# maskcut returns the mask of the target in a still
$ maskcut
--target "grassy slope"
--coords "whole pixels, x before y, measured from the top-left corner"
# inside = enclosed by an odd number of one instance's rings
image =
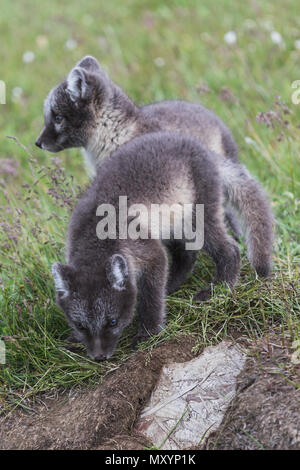
[[[219,288],[213,300],[198,308],[192,304],[192,294],[204,279],[208,279],[212,264],[202,256],[194,274],[186,285],[168,301],[169,318],[168,329],[159,340],[178,334],[195,334],[199,345],[216,342],[234,330],[254,337],[272,327],[299,338],[299,183],[300,107],[291,103],[291,83],[300,77],[300,51],[295,49],[294,42],[300,38],[300,22],[296,0],[277,2],[246,2],[218,0],[217,6],[208,0],[197,2],[190,0],[167,2],[155,0],[142,1],[136,0],[107,2],[96,0],[77,1],[55,0],[51,2],[20,1],[17,9],[7,0],[1,1],[0,35],[2,46],[0,50],[1,68],[0,77],[7,85],[7,104],[0,107],[0,158],[12,158],[19,162],[18,174],[14,176],[2,175],[0,240],[1,246],[0,336],[4,337],[7,349],[7,365],[0,367],[0,403],[5,406],[14,403],[26,406],[26,399],[41,391],[73,386],[87,379],[97,380],[106,372],[115,367],[131,353],[129,345],[132,329],[124,336],[113,360],[100,365],[93,363],[83,354],[77,355],[64,350],[63,339],[67,333],[65,320],[53,302],[54,290],[49,268],[55,259],[63,260],[65,230],[77,185],[87,184],[79,150],[65,151],[59,157],[62,163],[51,161],[51,156],[34,148],[33,143],[42,126],[42,104],[48,90],[63,78],[76,61],[86,54],[94,54],[107,69],[112,78],[119,84],[139,103],[178,97],[193,101],[200,101],[220,115],[232,130],[240,149],[240,158],[263,184],[270,196],[277,221],[277,230],[273,277],[268,282],[257,280],[247,261],[243,248],[243,262],[241,280],[233,296]],[[256,121],[257,113],[270,110],[276,95],[280,95],[293,112],[280,117],[290,121],[288,128],[278,123],[274,129]],[[224,33],[234,30],[238,39],[236,44],[229,46],[223,41]],[[273,29],[281,33],[284,43],[276,46],[269,37]],[[23,63],[22,56],[27,49],[35,52],[35,61],[29,64]],[[70,37],[78,41],[75,49],[67,51],[65,44]],[[14,87],[21,87],[23,92],[19,100],[11,100]],[[5,135],[15,135],[29,150],[24,150]],[[201,93],[197,85],[209,86],[209,93]],[[283,131],[282,141],[276,138]]]

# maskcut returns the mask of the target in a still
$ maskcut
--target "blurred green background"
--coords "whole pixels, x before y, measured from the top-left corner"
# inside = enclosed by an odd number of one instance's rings
[[[231,129],[241,149],[241,158],[263,178],[265,173],[260,171],[247,155],[249,149],[245,144],[245,136],[253,136],[254,130],[259,133],[263,145],[268,146],[269,133],[255,122],[256,113],[270,109],[276,94],[291,104],[291,83],[300,77],[300,21],[299,6],[297,0],[284,0],[280,2],[250,0],[246,2],[220,0],[216,2],[187,0],[163,2],[158,0],[140,1],[135,0],[106,2],[97,0],[40,2],[32,0],[20,0],[16,2],[1,0],[0,36],[1,40],[0,61],[0,78],[5,81],[7,88],[7,104],[1,107],[0,121],[1,137],[1,157],[15,155],[21,160],[26,172],[26,157],[6,139],[5,135],[15,135],[27,146],[32,147],[43,123],[42,104],[49,90],[66,76],[71,67],[85,54],[95,55],[111,77],[135,100],[140,104],[165,99],[180,98],[195,101],[201,101],[220,115]],[[76,159],[76,166],[72,163],[79,152],[66,152],[63,157],[67,167],[75,173],[82,159]],[[236,42],[228,44],[223,37],[230,31],[236,34]],[[226,93],[222,93],[222,88],[229,88],[239,104],[232,99],[226,100]],[[25,62],[28,51],[34,54],[31,62]],[[41,160],[48,157],[35,151]],[[200,93],[207,86],[210,90],[207,94]],[[293,105],[293,112],[300,114],[300,110]]]

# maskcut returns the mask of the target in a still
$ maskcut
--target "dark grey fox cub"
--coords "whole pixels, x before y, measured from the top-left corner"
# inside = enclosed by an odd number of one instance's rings
[[[57,302],[64,312],[77,340],[85,344],[90,357],[96,360],[104,360],[113,354],[119,337],[123,330],[132,320],[136,307],[139,315],[139,330],[134,342],[136,343],[150,335],[158,333],[165,325],[165,295],[179,288],[192,270],[197,254],[196,250],[186,249],[184,233],[182,239],[175,239],[174,235],[177,225],[184,222],[176,217],[178,208],[188,205],[194,216],[197,204],[204,204],[204,236],[203,248],[214,260],[216,267],[214,283],[225,282],[230,286],[234,285],[239,274],[240,258],[236,242],[225,230],[223,212],[223,188],[219,169],[209,151],[195,140],[172,133],[151,133],[132,140],[119,148],[111,158],[105,160],[99,169],[93,182],[79,202],[73,213],[69,226],[67,240],[67,266],[56,262],[52,268],[57,294]],[[161,208],[171,207],[171,237],[164,237],[165,218],[161,219],[162,226],[157,237],[153,236],[153,225],[147,226],[149,237],[121,237],[119,221],[119,198],[126,195],[130,205],[138,204],[148,210],[154,204]],[[103,204],[116,208],[116,237],[100,239],[97,230],[99,219],[97,209]],[[207,298],[207,289],[196,294],[199,300]],[[139,229],[141,233],[145,219],[140,218]],[[199,228],[193,217],[193,227]]]

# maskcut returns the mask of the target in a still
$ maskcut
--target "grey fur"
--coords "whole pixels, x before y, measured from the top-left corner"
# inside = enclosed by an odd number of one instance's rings
[[[259,276],[265,277],[269,276],[271,269],[273,238],[273,230],[274,222],[269,202],[263,190],[257,181],[252,177],[244,166],[240,164],[235,164],[219,156],[221,161],[219,165],[220,172],[226,199],[229,200],[240,216],[246,236],[246,240],[248,249],[248,256],[252,265]]]
[[[45,118],[45,125],[36,142],[37,146],[52,152],[57,152],[65,148],[76,147],[82,147],[88,173],[94,177],[98,165],[108,156],[121,145],[135,137],[149,132],[165,130],[177,131],[195,137],[210,150],[224,155],[237,162],[237,148],[229,130],[221,120],[211,111],[200,104],[195,104],[183,101],[165,101],[139,107],[108,77],[94,57],[86,55],[71,71],[68,78],[50,92],[45,102],[44,112]],[[227,218],[228,222],[238,237],[239,233],[238,224],[235,213],[231,211]],[[54,115],[61,115],[65,118],[59,128],[55,124]],[[86,95],[81,94],[84,86]],[[70,83],[76,87],[71,90]],[[91,92],[89,97],[88,90]]]
[[[139,107],[108,77],[95,58],[86,55],[71,71],[67,79],[51,90],[46,100],[45,111],[45,127],[37,140],[37,145],[56,153],[64,148],[83,146],[90,156],[90,162],[95,171],[99,163],[122,143],[147,132],[166,130],[178,131],[194,137],[212,151],[228,156],[232,161],[237,161],[237,149],[229,129],[225,125],[214,113],[200,104],[195,104],[183,101],[165,101]],[[61,114],[67,121],[71,121],[71,126],[62,127],[61,132],[53,133],[53,114]],[[85,123],[88,114],[89,120],[88,125],[76,127],[76,136],[72,129],[77,126],[74,120],[74,112],[77,116],[79,122]],[[65,143],[58,149],[57,140],[61,137],[64,133]],[[86,95],[80,92],[84,85]],[[74,84],[73,91],[70,90],[70,83]]]
[[[231,286],[235,285],[239,272],[239,250],[235,241],[227,232],[223,219],[223,190],[218,167],[209,151],[197,141],[174,133],[157,133],[137,137],[120,147],[111,158],[105,160],[99,169],[93,182],[78,203],[70,220],[67,239],[67,265],[55,264],[53,270],[58,288],[68,289],[67,295],[60,296],[58,289],[57,301],[65,313],[78,341],[84,342],[91,358],[98,360],[108,358],[113,354],[119,337],[123,330],[132,320],[137,305],[139,317],[139,331],[134,340],[134,344],[150,335],[158,333],[165,325],[165,295],[177,289],[186,279],[193,267],[197,253],[185,251],[183,240],[121,239],[117,236],[115,240],[100,240],[95,233],[99,219],[96,215],[97,207],[103,203],[113,204],[117,211],[117,222],[119,196],[126,195],[131,204],[169,204],[179,203],[204,204],[204,248],[216,263],[216,272],[213,282],[224,282]],[[205,300],[209,295],[209,288],[196,294],[196,300]],[[169,267],[168,252],[172,256]],[[112,320],[117,324],[111,325]]]
[[[41,147],[54,152],[70,147],[83,147],[90,171],[93,175],[102,161],[123,144],[144,134],[166,130],[192,136],[211,150],[208,154],[220,167],[225,199],[225,213],[227,221],[233,230],[236,240],[240,237],[241,232],[236,213],[242,214],[248,245],[249,258],[259,275],[266,275],[270,272],[273,237],[272,230],[273,219],[269,204],[260,186],[237,160],[237,149],[231,134],[223,122],[211,111],[199,104],[194,104],[182,101],[166,101],[139,107],[108,77],[95,58],[88,56],[82,59],[69,74],[68,78],[50,92],[45,102],[45,126],[36,143]],[[64,118],[59,125],[55,122],[54,115],[60,115]]]

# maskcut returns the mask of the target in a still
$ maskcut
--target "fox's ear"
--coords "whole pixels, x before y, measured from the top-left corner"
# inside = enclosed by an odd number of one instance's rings
[[[96,73],[99,72],[103,71],[102,70],[99,63],[96,58],[95,58],[92,56],[85,56],[78,62],[77,67],[80,67],[88,71]]]
[[[75,102],[81,99],[87,99],[90,93],[89,92],[88,76],[86,71],[80,67],[76,67],[71,70],[68,76],[67,81],[67,91],[72,101]]]
[[[128,267],[126,259],[120,254],[114,254],[110,259],[107,266],[107,275],[110,282],[113,288],[120,291],[125,290],[126,286],[126,282],[128,278]]]
[[[66,297],[69,293],[70,292],[71,274],[72,268],[66,265],[60,264],[62,263],[55,262],[52,266],[52,273],[54,280],[56,290],[59,297],[62,298]]]

